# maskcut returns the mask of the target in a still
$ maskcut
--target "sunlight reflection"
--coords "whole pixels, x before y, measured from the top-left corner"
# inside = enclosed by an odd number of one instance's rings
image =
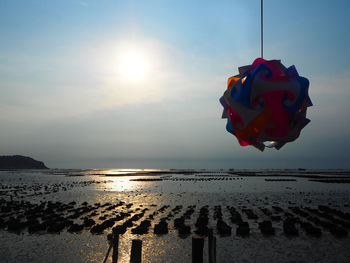
[[[137,169],[130,168],[126,169],[95,169],[88,172],[88,174],[92,175],[111,176],[116,175],[114,176],[122,175],[120,176],[126,175],[130,175],[138,173],[143,173],[159,171],[164,171],[161,169]]]
[[[147,173],[154,172],[165,171],[160,169],[102,169],[98,170],[92,170],[87,174],[92,175],[104,177],[108,177],[108,180],[104,186],[105,191],[121,192],[132,191],[142,191],[154,186],[153,184],[136,181],[131,181],[131,179],[139,178],[140,177],[147,176]],[[98,188],[99,186],[95,186]]]
[[[129,180],[134,177],[124,176],[126,177],[118,178],[113,178],[112,182],[107,183],[106,186],[106,190],[111,191],[115,191],[119,192],[124,191],[129,191],[142,190],[144,185],[139,182],[134,182]]]

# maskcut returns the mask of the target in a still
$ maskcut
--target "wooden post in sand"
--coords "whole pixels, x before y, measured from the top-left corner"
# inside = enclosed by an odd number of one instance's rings
[[[118,261],[118,254],[119,238],[119,234],[115,233],[113,233],[113,241],[112,239],[113,245],[113,250],[112,259],[112,263],[117,263]]]
[[[192,263],[203,263],[203,256],[204,238],[196,235],[192,237]]]
[[[216,263],[216,238],[213,234],[213,229],[211,229],[209,230],[208,243],[208,250],[209,254],[208,261],[210,263]]]
[[[134,239],[136,240],[132,240],[131,254],[130,259],[130,263],[141,263],[142,259],[142,240],[138,240]]]

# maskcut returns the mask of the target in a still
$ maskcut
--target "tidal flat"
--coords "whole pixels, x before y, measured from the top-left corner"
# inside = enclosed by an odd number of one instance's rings
[[[206,170],[94,169],[85,170],[51,169],[47,170],[0,170],[0,262],[104,262],[109,246],[108,236],[113,231],[119,234],[119,262],[129,262],[132,239],[142,239],[142,262],[191,262],[191,236],[196,235],[204,236],[204,262],[208,262],[208,232],[211,228],[216,238],[217,262],[347,262],[350,257],[350,170]],[[110,254],[106,262],[113,262]]]

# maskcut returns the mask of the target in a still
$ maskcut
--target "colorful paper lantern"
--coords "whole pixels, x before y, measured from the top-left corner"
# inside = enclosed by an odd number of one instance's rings
[[[309,80],[299,75],[294,65],[287,68],[278,60],[265,60],[261,58],[257,58],[252,65],[241,67],[239,69],[239,75],[228,78],[227,89],[224,94],[219,100],[224,108],[222,118],[227,118],[226,130],[236,136],[240,145],[243,146],[252,145],[263,151],[265,147],[273,147],[279,149],[285,144],[298,138],[302,129],[311,121],[306,118],[307,107],[313,106],[308,94]]]

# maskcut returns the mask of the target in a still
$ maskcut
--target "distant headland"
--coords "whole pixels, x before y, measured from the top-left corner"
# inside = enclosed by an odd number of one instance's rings
[[[49,169],[43,162],[32,159],[34,158],[19,155],[16,155],[12,156],[0,156],[0,169]]]

